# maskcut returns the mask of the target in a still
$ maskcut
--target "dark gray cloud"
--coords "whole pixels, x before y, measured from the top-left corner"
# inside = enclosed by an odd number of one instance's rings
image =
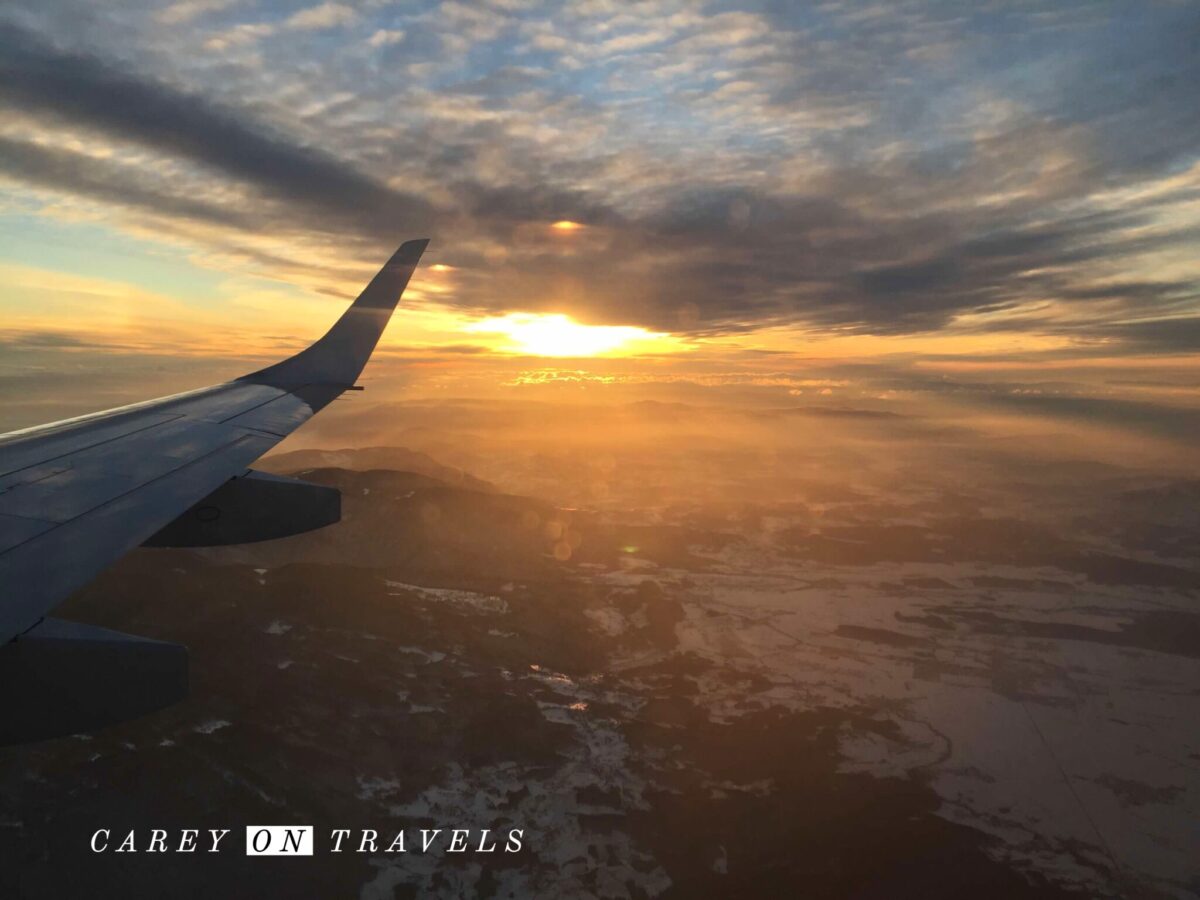
[[[19,109],[46,114],[209,167],[246,183],[270,197],[308,206],[341,219],[361,219],[370,227],[389,227],[397,232],[428,225],[431,213],[425,200],[394,190],[316,148],[300,145],[201,97],[159,81],[126,71],[90,54],[60,49],[32,31],[0,22],[0,99]]]
[[[25,142],[0,136],[0,169],[10,176],[32,183],[120,205],[227,226],[245,227],[251,224],[248,217],[233,209],[227,209],[199,200],[147,187],[145,173],[139,178],[124,167],[80,153],[35,143]]]
[[[1156,319],[1138,322],[1103,324],[1096,327],[1095,332],[1100,335],[1115,338],[1137,350],[1148,352],[1167,352],[1190,353],[1200,352],[1200,316]]]

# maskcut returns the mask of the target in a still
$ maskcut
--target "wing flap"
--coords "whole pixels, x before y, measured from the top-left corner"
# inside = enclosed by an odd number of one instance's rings
[[[48,618],[16,640],[0,647],[0,683],[21,686],[5,693],[4,715],[0,717],[0,745],[38,740],[90,730],[142,715],[177,702],[187,695],[187,651],[182,645],[153,640],[77,623]]]

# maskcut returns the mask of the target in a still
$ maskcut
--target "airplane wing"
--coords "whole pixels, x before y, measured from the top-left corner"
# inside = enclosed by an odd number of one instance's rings
[[[139,715],[182,698],[186,693],[186,651],[180,646],[45,617],[50,610],[131,549],[141,545],[200,546],[275,538],[328,524],[340,519],[340,499],[333,489],[247,470],[250,464],[354,384],[373,351],[428,242],[418,239],[402,245],[323,338],[289,359],[227,383],[0,436],[0,698],[0,744],[73,733]]]

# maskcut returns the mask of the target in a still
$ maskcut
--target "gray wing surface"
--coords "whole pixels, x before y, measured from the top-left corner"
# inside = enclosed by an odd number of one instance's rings
[[[254,479],[252,492],[247,466],[346,390],[352,387],[373,351],[428,242],[417,239],[403,244],[323,338],[291,358],[228,383],[0,436],[0,645],[26,635],[38,636],[39,626],[51,609],[128,551],[148,541],[211,496],[261,516],[263,497],[285,499],[280,515],[308,495],[285,479]],[[70,629],[56,628],[54,638],[60,651]],[[231,490],[230,479],[243,479],[246,489]],[[0,680],[4,680],[6,658],[0,653]]]

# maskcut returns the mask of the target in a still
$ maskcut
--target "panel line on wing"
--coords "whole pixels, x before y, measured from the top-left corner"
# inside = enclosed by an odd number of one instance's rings
[[[129,489],[106,499],[89,508],[83,509],[66,519],[53,522],[52,528],[30,536],[11,546],[0,549],[0,557],[3,557],[13,550],[32,540],[42,537],[85,516],[93,514],[166,478],[176,475],[187,468],[203,461],[216,454],[224,452],[240,444],[261,438],[252,434],[242,433],[233,439],[210,449],[201,455],[186,460],[182,464],[144,481]],[[6,512],[2,515],[18,515]]]
[[[223,418],[206,418],[207,421],[212,421],[221,424],[227,424],[232,420],[244,415],[251,413],[269,404],[274,403],[290,395],[286,392],[269,397],[261,402],[247,408],[233,412]]]
[[[70,456],[164,425],[185,417],[183,413],[173,415],[166,415],[153,422],[86,444],[71,447],[54,456],[39,458],[25,464],[0,472],[0,479],[6,479],[27,469],[54,462],[59,459]],[[0,446],[0,451],[11,451],[13,447],[21,449],[19,441],[8,445]],[[54,434],[50,439],[62,436]]]

